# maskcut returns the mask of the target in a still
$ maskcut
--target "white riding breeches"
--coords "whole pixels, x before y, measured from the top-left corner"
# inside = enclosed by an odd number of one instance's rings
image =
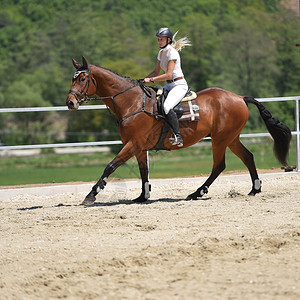
[[[169,92],[163,106],[165,114],[167,115],[171,109],[172,109],[180,102],[187,92],[188,91],[188,87],[187,83],[185,79],[181,79],[175,82],[169,83],[167,83],[164,87],[165,89],[169,91]]]

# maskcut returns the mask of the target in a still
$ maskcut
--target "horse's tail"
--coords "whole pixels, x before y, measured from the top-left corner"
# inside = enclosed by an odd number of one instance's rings
[[[243,97],[246,104],[250,103],[256,105],[265,123],[267,128],[271,135],[274,141],[274,151],[275,155],[279,161],[282,165],[287,166],[287,159],[291,138],[292,137],[291,130],[285,124],[281,123],[278,119],[273,117],[271,113],[258,101],[252,97]]]

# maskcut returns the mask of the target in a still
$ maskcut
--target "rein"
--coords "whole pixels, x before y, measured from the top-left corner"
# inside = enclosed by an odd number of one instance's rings
[[[117,96],[139,85],[139,83],[138,83],[134,85],[112,96],[98,97],[85,97],[84,101],[86,102],[96,100],[103,100],[110,99],[112,101],[113,107],[113,111],[115,115],[116,115],[116,111],[114,99]],[[116,118],[116,120],[119,127],[120,125],[123,120],[119,121],[116,116]],[[109,111],[110,111],[107,105],[106,106]]]
[[[155,115],[151,112],[150,112],[145,109],[146,101],[146,96],[150,99],[152,95],[149,88],[143,84],[143,80],[142,79],[138,79],[136,84],[135,84],[124,90],[112,96],[100,97],[86,97],[84,101],[101,100],[110,99],[112,102],[115,115],[116,116],[116,112],[114,100],[115,97],[133,88],[138,86],[142,89],[143,93],[143,105],[141,109],[125,116],[120,120],[117,119],[117,116],[116,119],[117,125],[120,126],[123,121],[128,118],[142,112],[146,113],[153,116]],[[110,111],[110,110],[107,105],[108,110]]]
[[[151,98],[151,92],[148,87],[147,87],[143,84],[143,80],[142,79],[138,79],[136,84],[135,84],[120,92],[112,96],[100,97],[86,97],[84,101],[99,100],[111,99],[113,101],[115,97],[137,86],[141,86],[140,87],[147,96],[149,98]]]
[[[144,112],[150,115],[154,115],[153,113],[146,110],[145,111],[146,97],[151,98],[152,94],[150,89],[148,88],[150,87],[145,86],[142,79],[138,79],[136,83],[133,85],[111,96],[95,97],[89,97],[87,96],[90,85],[90,83],[91,79],[97,90],[97,85],[95,80],[91,75],[91,69],[89,63],[88,66],[88,70],[86,70],[76,71],[73,77],[75,80],[82,72],[86,72],[88,74],[88,78],[84,86],[80,92],[71,89],[69,92],[70,93],[74,96],[79,105],[85,102],[96,100],[105,100],[109,99],[112,101],[114,114],[116,115],[116,110],[115,105],[114,98],[121,94],[125,93],[129,90],[138,86],[142,89],[143,93],[143,104],[142,109],[139,110],[124,117],[120,120],[119,121],[116,117],[118,126],[122,125],[121,124],[124,120],[141,112]],[[80,98],[76,97],[79,96]],[[109,110],[108,106],[107,107]]]

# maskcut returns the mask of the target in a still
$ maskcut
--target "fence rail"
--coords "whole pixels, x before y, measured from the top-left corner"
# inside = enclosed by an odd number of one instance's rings
[[[56,107],[37,107],[17,108],[2,108],[0,109],[0,113],[7,113],[26,112],[39,112],[58,111],[68,111],[68,110],[67,106],[58,106]],[[107,108],[106,105],[85,105],[79,107],[79,110],[86,110],[101,109],[105,109]]]
[[[67,143],[45,144],[27,145],[5,146],[0,146],[0,151],[5,150],[28,149],[56,148],[63,147],[71,147],[94,146],[99,146],[110,145],[123,144],[120,140],[116,141],[87,142],[73,143]],[[296,126],[295,131],[292,131],[292,135],[296,136],[296,171],[299,171],[300,165],[300,136],[299,113],[299,104],[300,96],[295,96],[293,97],[286,97],[264,98],[257,98],[258,101],[263,102],[293,101],[295,101],[295,122]],[[30,112],[38,112],[61,111],[66,111],[69,109],[65,106],[59,106],[55,107],[38,107],[16,108],[0,108],[0,113],[7,113]],[[79,108],[79,110],[87,110],[102,109],[106,109],[106,105],[84,105]],[[241,134],[241,138],[266,137],[271,135],[268,133],[257,133],[253,134]],[[204,139],[210,139],[209,137]]]

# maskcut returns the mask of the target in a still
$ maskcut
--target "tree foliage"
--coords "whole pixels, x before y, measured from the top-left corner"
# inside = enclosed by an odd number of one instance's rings
[[[155,65],[158,50],[155,37],[156,30],[161,27],[170,27],[174,32],[179,30],[179,36],[188,35],[194,45],[182,51],[183,69],[189,84],[195,91],[213,86],[218,86],[240,94],[262,97],[293,95],[299,94],[300,71],[300,54],[294,43],[299,42],[299,19],[296,12],[291,11],[278,0],[187,0],[183,2],[179,0],[139,0],[84,0],[80,1],[42,0],[2,0],[0,16],[0,103],[1,107],[13,107],[63,105],[70,85],[73,72],[71,58],[79,59],[83,54],[91,63],[103,66],[131,78],[142,78],[151,72]],[[106,113],[90,112],[69,120],[67,137],[71,140],[83,139],[83,132],[95,132],[85,138],[91,140],[105,138],[106,129],[111,127]],[[293,113],[293,102],[284,108],[282,116],[285,123],[292,123],[288,119]],[[41,117],[31,122],[45,124],[53,118]],[[0,129],[7,129],[6,117],[0,115]],[[14,128],[21,129],[23,125],[16,121]],[[30,142],[31,137],[24,137],[21,142]],[[46,131],[49,126],[35,126]],[[250,120],[250,124],[255,124],[255,120]],[[274,104],[274,110],[280,112]],[[27,120],[29,127],[31,121]]]

